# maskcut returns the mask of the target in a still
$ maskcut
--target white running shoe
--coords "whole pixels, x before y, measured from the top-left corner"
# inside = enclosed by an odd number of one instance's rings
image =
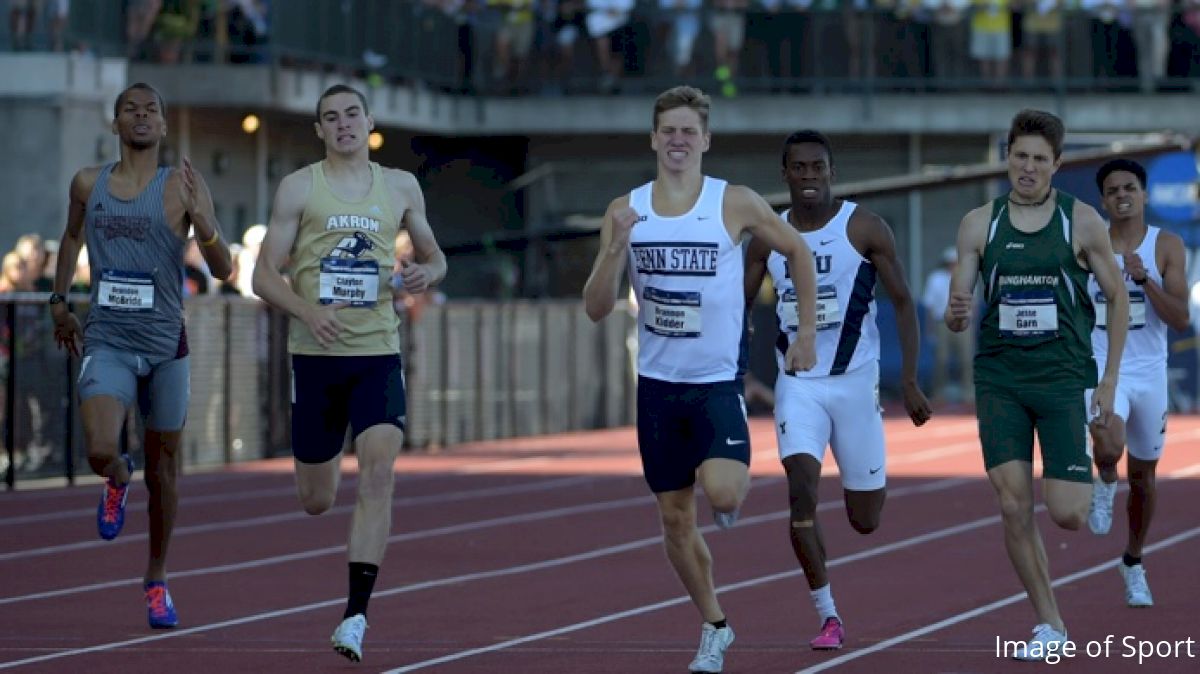
[[[1045,661],[1049,655],[1056,653],[1061,655],[1068,638],[1066,632],[1060,632],[1048,624],[1043,623],[1036,625],[1033,629],[1033,638],[1024,644],[1018,647],[1013,655],[1013,659],[1028,661]]]
[[[358,614],[344,620],[334,632],[331,639],[334,650],[354,662],[362,661],[362,643],[365,631],[368,626],[364,615]]]
[[[1118,564],[1118,568],[1124,580],[1126,590],[1125,595],[1128,607],[1144,608],[1153,606],[1153,599],[1146,578],[1146,571],[1140,563],[1130,567],[1122,562]]]
[[[713,517],[715,525],[720,529],[729,529],[733,527],[739,519],[740,513],[740,509],[736,509],[731,512],[721,512],[713,509]]]
[[[1098,478],[1094,481],[1092,502],[1088,517],[1088,527],[1095,535],[1104,535],[1108,533],[1112,525],[1113,505],[1117,487],[1117,482],[1105,483],[1102,479]]]
[[[723,669],[724,655],[725,651],[734,640],[735,635],[732,629],[728,626],[719,629],[706,622],[702,629],[701,641],[696,656],[689,666],[689,671],[693,673],[720,674]]]

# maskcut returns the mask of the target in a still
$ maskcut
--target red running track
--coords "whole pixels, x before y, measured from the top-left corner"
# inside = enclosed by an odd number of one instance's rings
[[[164,632],[148,630],[139,586],[146,550],[145,489],[132,491],[126,529],[115,542],[100,542],[93,527],[98,485],[0,495],[0,669],[24,672],[242,672],[651,673],[684,672],[697,644],[700,621],[662,554],[654,505],[642,481],[633,431],[619,430],[457,446],[438,453],[399,458],[393,536],[371,607],[364,662],[354,665],[332,652],[327,642],[345,603],[345,535],[353,502],[354,462],[349,460],[337,507],[319,518],[302,515],[294,495],[289,460],[259,462],[181,478],[181,511],[171,553],[171,590],[182,619],[180,629]],[[834,593],[849,634],[841,652],[815,653],[806,648],[818,622],[787,540],[786,493],[769,420],[753,420],[754,487],[735,529],[716,532],[704,507],[700,510],[724,607],[737,634],[724,671],[749,674],[829,670],[845,672],[1000,672],[1041,666],[996,657],[996,639],[1026,639],[1035,619],[1007,560],[992,490],[984,478],[973,418],[940,415],[919,431],[903,420],[889,420],[889,497],[880,531],[861,537],[846,522],[831,462],[820,491]],[[1075,672],[1200,672],[1200,626],[1192,612],[1200,603],[1195,561],[1200,555],[1200,417],[1171,419],[1160,475],[1160,502],[1146,563],[1157,604],[1153,609],[1128,609],[1114,564],[1125,544],[1121,519],[1108,537],[1059,530],[1039,514],[1062,611],[1080,653],[1056,667]],[[1154,653],[1138,665],[1137,649]]]

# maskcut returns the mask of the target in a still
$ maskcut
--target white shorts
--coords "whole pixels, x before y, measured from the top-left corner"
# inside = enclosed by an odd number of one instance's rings
[[[1132,376],[1125,374],[1120,375],[1114,399],[1114,413],[1124,419],[1126,424],[1126,446],[1130,455],[1144,461],[1158,461],[1161,457],[1164,445],[1168,405],[1168,382],[1166,368],[1160,368]],[[1085,400],[1090,414],[1093,389],[1085,391]]]
[[[796,377],[781,373],[777,379],[775,408],[776,432],[781,459],[798,454],[808,454],[823,463],[826,445],[831,447],[840,472],[843,489],[855,491],[871,491],[883,488],[886,483],[886,467],[882,412],[879,402],[879,368],[877,360],[842,375],[815,377]]]

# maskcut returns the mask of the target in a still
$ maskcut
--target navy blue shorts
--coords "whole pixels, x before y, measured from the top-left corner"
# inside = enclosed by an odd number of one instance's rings
[[[402,364],[399,354],[367,356],[326,356],[293,354],[292,359],[292,445],[295,458],[303,463],[312,464],[324,463],[337,456],[343,447],[347,426],[351,429],[353,439],[372,426],[384,424],[405,428],[406,404]]]
[[[732,459],[749,465],[751,449],[741,380],[701,384],[673,383],[639,376],[637,396],[638,442],[646,481],[654,493],[676,491],[694,485],[696,471],[704,461],[714,458]]]

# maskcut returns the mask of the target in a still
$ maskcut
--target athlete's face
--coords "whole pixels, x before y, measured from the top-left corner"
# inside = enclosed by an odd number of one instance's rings
[[[324,141],[327,152],[342,154],[354,154],[366,147],[369,134],[374,126],[373,118],[366,113],[358,96],[352,93],[345,92],[328,96],[322,100],[320,118],[316,126],[316,134]]]
[[[1146,201],[1146,193],[1136,175],[1126,171],[1113,171],[1103,180],[1102,199],[1102,205],[1113,221],[1119,221],[1135,219],[1142,215]]]
[[[166,136],[166,124],[158,97],[154,92],[143,89],[131,89],[125,93],[118,109],[118,113],[112,124],[113,133],[119,137],[123,145],[138,149],[146,149],[157,145]]]
[[[699,166],[703,153],[709,149],[710,136],[698,112],[688,107],[678,107],[663,112],[658,116],[657,127],[651,136],[652,148],[656,151],[660,166],[669,170],[679,172]]]
[[[828,202],[831,198],[831,187],[835,174],[827,151],[820,143],[806,142],[788,145],[786,163],[783,169],[783,179],[788,186],[793,204],[814,204]]]
[[[1061,163],[1061,158],[1055,159],[1052,146],[1041,135],[1023,135],[1015,138],[1008,152],[1008,176],[1014,192],[1023,199],[1032,201],[1045,195],[1049,190],[1052,177]]]

